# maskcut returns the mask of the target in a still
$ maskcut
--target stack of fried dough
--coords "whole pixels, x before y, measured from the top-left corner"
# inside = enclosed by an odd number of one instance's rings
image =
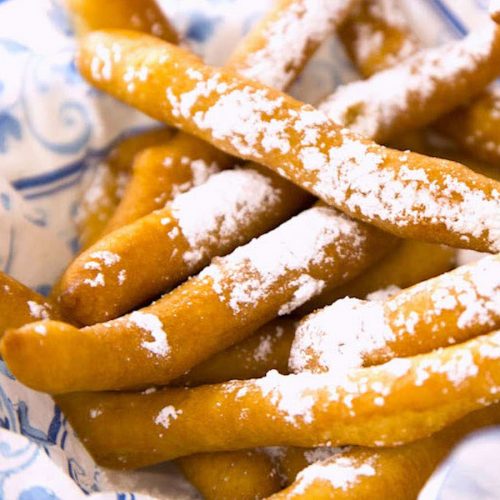
[[[473,430],[500,423],[500,96],[493,83],[500,74],[500,32],[495,11],[478,32],[435,48],[422,47],[397,0],[278,0],[235,48],[224,68],[209,67],[192,52],[152,0],[67,0],[79,31],[78,68],[90,84],[164,123],[163,127],[122,140],[99,169],[77,219],[82,249],[55,286],[51,298],[43,298],[6,275],[0,276],[0,345],[2,357],[19,382],[52,395],[95,460],[105,467],[131,470],[173,459],[206,499],[305,498],[415,498],[431,474],[458,441]],[[360,80],[341,87],[313,108],[284,93],[323,41],[336,35],[360,73]],[[463,249],[480,252],[472,262],[462,265]]]

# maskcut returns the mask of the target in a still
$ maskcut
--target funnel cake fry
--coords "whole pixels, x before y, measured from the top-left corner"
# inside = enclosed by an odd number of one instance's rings
[[[458,41],[453,41],[436,48],[421,50],[397,65],[375,74],[369,79],[348,84],[341,87],[321,105],[320,109],[333,120],[362,135],[369,137],[378,142],[385,142],[396,135],[419,128],[430,123],[478,94],[499,75],[500,59],[500,30],[494,22],[487,22],[481,29]]]
[[[305,447],[327,445],[394,446],[427,437],[473,411],[493,404],[500,399],[500,332],[494,332],[462,344],[412,358],[392,360],[384,365],[353,370],[343,377],[333,374],[314,374],[280,375],[272,371],[264,378],[189,389],[166,389],[149,394],[111,393],[83,393],[60,396],[58,402],[89,451],[101,465],[120,468],[133,468],[190,454],[278,445]]]
[[[172,43],[178,43],[179,39],[178,34],[158,6],[155,0],[107,0],[103,2],[99,0],[65,0],[68,7],[74,18],[77,30],[80,34],[101,29],[130,29],[145,32]]]
[[[270,175],[261,169],[242,169],[223,172],[213,176],[204,184],[186,193],[179,195],[171,204],[111,233],[78,257],[68,268],[62,278],[59,296],[61,307],[67,316],[84,325],[88,325],[115,318],[154,298],[182,282],[186,278],[202,270],[210,261],[213,256],[226,254],[241,244],[245,244],[255,236],[271,230],[305,206],[310,198],[305,192],[292,186],[276,174]],[[102,255],[109,257],[107,266],[101,260]]]
[[[98,166],[94,177],[84,193],[76,218],[78,231],[80,235],[80,241],[82,248],[87,248],[98,240],[121,198],[124,187],[130,179],[131,167],[135,157],[144,149],[156,144],[166,143],[175,134],[173,129],[162,128],[148,131],[123,139],[111,150],[105,161]]]
[[[387,236],[374,228],[352,220],[330,208],[313,207],[229,255],[215,260],[209,267],[150,306],[118,319],[84,328],[79,330],[63,323],[53,322],[34,323],[21,329],[7,331],[1,345],[3,356],[14,375],[29,387],[51,393],[90,390],[120,389],[164,384],[180,376],[212,355],[247,337],[276,316],[288,314],[325,288],[326,283],[341,284],[361,272],[378,259],[393,243]],[[103,267],[116,265],[116,256],[103,252],[96,255],[96,265]],[[45,364],[35,363],[35,359],[45,359]],[[97,274],[96,280],[104,279]]]
[[[293,371],[336,371],[382,363],[396,356],[409,356],[430,351],[437,348],[463,341],[500,327],[500,254],[479,260],[472,264],[464,266],[400,292],[384,301],[361,301],[349,298],[338,301],[306,318],[298,327],[290,358],[290,365]]]
[[[248,450],[244,451],[204,454],[185,457],[175,461],[185,476],[202,494],[205,500],[253,500],[266,498],[282,488],[281,479],[269,456],[263,450]]]
[[[169,122],[208,141],[229,153],[264,164],[338,208],[353,216],[399,236],[484,251],[494,252],[500,248],[498,217],[500,206],[500,191],[496,182],[473,173],[463,165],[411,153],[403,153],[383,147],[362,138],[328,120],[325,115],[281,93],[240,78],[233,73],[203,65],[196,57],[185,51],[144,35],[133,33],[103,31],[87,36],[80,47],[79,65],[83,75],[98,87],[159,119]],[[136,91],[128,92],[123,81],[125,65],[146,70],[149,76],[143,81],[137,81]],[[114,62],[109,48],[113,45],[122,49],[121,59]],[[111,71],[102,73],[103,53]],[[220,119],[230,113],[231,121]]]
[[[301,472],[290,487],[270,497],[273,500],[288,500],[318,498],[352,499],[357,498],[396,498],[400,500],[414,500],[435,469],[461,439],[471,432],[487,426],[498,424],[500,420],[500,408],[497,403],[491,407],[474,412],[441,431],[427,438],[405,445],[394,448],[385,448],[374,450],[355,448],[339,451],[326,460],[316,462]]]
[[[293,313],[294,317],[300,317],[304,311],[313,310],[331,303],[338,298],[349,297],[365,298],[369,294],[381,291],[385,293],[388,287],[392,290],[409,287],[450,270],[455,260],[455,252],[445,247],[406,240],[373,265],[367,270],[345,284],[323,292]],[[288,373],[288,361],[291,345],[295,335],[298,320],[284,317],[277,319],[261,328],[251,337],[217,354],[195,367],[187,374],[175,381],[176,384],[193,386],[207,384],[219,383],[229,380],[263,377],[269,370],[275,369],[282,374]]]
[[[413,35],[397,1],[393,0],[363,0],[354,10],[339,32],[342,41],[351,58],[363,76],[369,77],[402,61],[420,49],[420,43]],[[461,106],[449,114],[439,119],[435,125],[437,130],[453,140],[455,144],[476,158],[498,165],[500,158],[500,116],[498,112],[500,108],[498,89],[494,85],[483,92],[466,105]]]
[[[357,0],[332,0],[327,2],[315,0],[278,0],[258,24],[239,43],[225,66],[228,70],[281,90],[285,89],[300,73],[303,67],[319,46],[342,22]],[[213,173],[233,166],[236,160],[206,143],[181,132],[166,148],[153,148],[142,156],[134,168],[134,176],[115,215],[106,229],[107,233],[157,209],[162,208],[176,193],[187,191],[192,187],[200,184]]]
[[[30,289],[13,278],[4,273],[0,272],[0,338],[7,329],[20,327],[28,323],[39,320],[51,318],[60,320],[61,316],[56,305],[52,303],[46,298]]]

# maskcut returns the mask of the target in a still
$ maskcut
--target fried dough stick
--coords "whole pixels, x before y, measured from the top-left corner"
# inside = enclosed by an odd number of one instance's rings
[[[77,30],[80,35],[87,32],[102,29],[130,29],[148,33],[171,43],[178,43],[179,39],[178,34],[158,6],[155,0],[107,0],[103,2],[99,0],[64,0],[74,18]]]
[[[341,39],[351,58],[363,76],[369,77],[402,61],[419,50],[420,44],[413,34],[396,0],[363,0],[349,17],[339,32]],[[500,115],[498,111],[500,106],[498,89],[493,85],[471,101],[438,120],[435,125],[437,129],[474,157],[497,165],[500,160]]]
[[[328,459],[314,463],[299,473],[293,484],[286,489],[270,497],[274,500],[284,500],[330,498],[351,500],[355,498],[396,498],[400,500],[412,500],[418,497],[420,491],[435,469],[461,439],[470,433],[484,427],[500,423],[500,406],[496,404],[491,407],[473,412],[457,422],[429,437],[403,446],[373,450],[362,448],[354,448],[338,452]]]
[[[39,294],[22,284],[18,281],[4,273],[0,271],[0,338],[7,329],[20,327],[28,323],[39,320],[51,318],[60,320],[61,316],[56,305],[52,303],[45,297]]]
[[[360,137],[328,120],[323,114],[283,94],[225,71],[204,66],[195,56],[178,48],[146,36],[132,32],[94,32],[83,41],[79,55],[79,66],[84,76],[98,87],[154,116],[199,136],[229,153],[262,163],[331,204],[351,215],[401,237],[420,239],[483,251],[494,252],[500,248],[500,237],[497,220],[500,203],[498,183],[473,173],[463,165],[410,153],[402,153],[376,144]],[[136,90],[130,93],[123,84],[122,77],[127,66],[146,69],[152,76],[136,83]],[[110,71],[102,73],[103,53],[111,58]],[[111,45],[122,48],[120,61],[113,60]],[[219,118],[231,112],[231,123]]]
[[[384,365],[353,370],[344,377],[329,373],[321,374],[280,375],[273,371],[262,379],[239,381],[190,389],[166,389],[148,394],[114,393],[84,393],[59,396],[58,402],[88,450],[101,465],[120,468],[134,468],[191,454],[278,445],[305,447],[325,445],[393,446],[411,442],[429,436],[473,411],[498,402],[500,395],[500,332],[494,332],[462,344],[411,358],[395,359]]]
[[[296,371],[311,370],[315,372],[346,369],[383,363],[396,356],[409,356],[427,352],[437,348],[463,341],[486,333],[500,326],[500,253],[458,268],[448,273],[418,284],[382,301],[363,301],[347,298],[339,301],[306,317],[298,327],[290,358],[290,366]]]
[[[360,273],[384,254],[394,244],[385,234],[368,225],[351,220],[333,209],[318,206],[305,211],[269,233],[238,249],[226,257],[217,259],[202,272],[149,306],[118,319],[84,328],[80,330],[64,323],[50,321],[28,325],[21,329],[8,331],[1,342],[2,354],[12,372],[20,381],[33,388],[51,393],[91,390],[119,389],[169,383],[212,355],[244,339],[275,317],[288,314],[324,289],[327,283],[339,285]],[[103,267],[115,264],[116,259],[109,253],[96,254],[96,265]]]
[[[281,90],[285,89],[300,73],[303,67],[319,46],[343,21],[357,0],[332,0],[326,3],[315,0],[278,0],[267,14],[236,47],[225,67],[231,71]],[[150,149],[141,155],[134,166],[134,175],[114,216],[105,230],[106,234],[151,212],[162,207],[177,194],[202,183],[213,173],[233,166],[236,160],[199,139],[186,134],[179,134],[168,146]]]

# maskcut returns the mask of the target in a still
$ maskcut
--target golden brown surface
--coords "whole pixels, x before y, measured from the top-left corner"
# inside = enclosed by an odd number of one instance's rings
[[[204,362],[196,366],[185,375],[174,381],[175,385],[197,386],[207,384],[221,383],[233,379],[248,379],[262,377],[270,370],[275,369],[284,374],[288,373],[288,360],[290,349],[295,333],[296,321],[289,318],[279,318],[269,323],[258,330],[256,334],[233,346],[213,356]]]
[[[437,129],[450,138],[465,151],[475,157],[498,166],[500,159],[500,96],[496,88],[486,89],[471,105],[461,107],[437,123]]]
[[[272,229],[295,214],[310,202],[310,197],[275,174],[269,174],[261,168],[261,173],[248,169],[244,172],[227,172],[219,174],[220,180],[215,175],[209,183],[179,197],[174,204],[150,214],[107,235],[73,261],[64,273],[60,286],[59,299],[62,308],[67,316],[84,325],[89,325],[115,318],[153,299],[177,285],[209,264],[212,257],[227,254],[239,245],[246,243],[256,236]],[[184,198],[193,207],[192,217],[207,220],[204,214],[214,214],[203,229],[206,233],[202,241],[189,242],[189,233],[185,234],[182,220],[174,208],[184,203]],[[220,185],[226,180],[227,189],[247,191],[256,183],[256,176],[264,186],[264,195],[260,204],[249,209],[246,195],[242,194],[243,200],[225,195]],[[105,265],[98,257],[109,252],[113,256],[111,265]],[[225,205],[220,213],[221,197],[225,197]],[[243,214],[233,218],[232,213]]]
[[[227,69],[281,90],[285,89],[297,76],[323,40],[341,23],[355,2],[351,0],[333,0],[327,4],[306,3],[302,0],[280,0],[273,3],[269,11],[238,44],[226,65]],[[145,152],[134,167],[134,175],[121,203],[105,233],[131,222],[155,209],[161,208],[179,192],[183,192],[203,182],[209,175],[235,165],[236,159],[224,154],[212,146],[189,135],[181,133],[166,148],[158,148]],[[291,39],[294,43],[286,43]]]
[[[216,353],[244,339],[279,314],[287,314],[306,300],[300,287],[306,284],[309,297],[321,292],[325,283],[340,284],[360,273],[390,249],[393,242],[375,228],[351,220],[332,209],[314,206],[271,232],[238,249],[227,257],[217,259],[199,275],[180,286],[150,306],[118,319],[84,328],[80,330],[58,322],[33,323],[21,329],[8,331],[1,344],[4,359],[16,377],[30,387],[51,393],[87,390],[117,389],[167,383]],[[273,258],[278,248],[280,255],[279,262]],[[46,334],[40,335],[39,328],[46,327]],[[36,359],[45,359],[43,364],[35,363]]]
[[[406,288],[446,272],[454,267],[456,259],[456,250],[440,245],[431,244],[414,240],[403,240],[399,245],[380,261],[363,273],[344,285],[325,292],[318,297],[313,299],[298,310],[298,314],[304,314],[333,303],[334,301],[344,297],[353,297],[364,299],[370,293],[390,287]]]
[[[475,174],[461,165],[412,153],[403,154],[360,138],[327,120],[311,108],[281,93],[240,78],[230,72],[205,66],[192,54],[147,36],[129,32],[95,32],[84,39],[79,55],[79,65],[83,75],[98,87],[157,118],[173,124],[208,141],[229,153],[262,163],[347,213],[399,236],[492,252],[500,248],[500,241],[491,217],[500,209],[498,183]],[[243,117],[235,114],[231,127],[221,126],[216,114],[243,93],[251,102]],[[102,63],[95,50],[98,44],[101,50],[116,43],[123,51],[121,60],[112,64],[110,78],[104,77],[97,68]],[[130,92],[123,81],[124,70],[130,65],[136,67],[145,65],[155,77],[136,82],[135,91]],[[179,107],[178,97],[190,92],[189,115]],[[279,126],[281,130],[278,143],[270,146],[265,139]],[[201,92],[207,81],[218,82],[214,89]],[[253,123],[251,135],[246,127],[249,119]],[[363,189],[368,183],[370,187],[369,194]],[[309,161],[311,149],[315,156]],[[307,119],[307,135],[304,127]],[[92,63],[95,71],[90,71]]]
[[[157,392],[137,394],[117,393],[84,393],[61,396],[56,399],[89,451],[100,464],[120,468],[133,468],[191,454],[277,445],[307,447],[328,444],[332,446],[349,444],[368,446],[394,446],[427,437],[471,412],[499,401],[496,389],[500,381],[499,347],[500,333],[495,332],[462,344],[412,358],[394,360],[384,365],[354,370],[340,378],[334,375],[280,375],[272,372],[265,378],[187,389],[165,389]]]
[[[394,448],[384,448],[377,450],[355,448],[341,452],[328,459],[311,466],[298,476],[295,482],[285,490],[270,497],[274,500],[309,499],[344,499],[349,500],[358,499],[395,498],[403,500],[415,500],[421,489],[439,464],[448,454],[459,440],[469,433],[486,426],[498,424],[500,420],[500,408],[498,404],[485,409],[474,412],[441,431],[428,438]]]
[[[166,18],[157,4],[155,0],[108,0],[104,1],[96,0],[65,0],[68,7],[74,18],[76,27],[80,34],[91,31],[108,28],[137,30],[148,33],[172,43],[178,43],[178,36],[175,30]]]
[[[364,366],[380,364],[398,356],[411,356],[464,341],[500,327],[500,253],[458,268],[404,290],[378,303],[368,302],[339,301],[306,317],[298,326],[290,360],[295,371],[310,370],[314,372],[339,369],[344,362],[353,363],[349,356],[353,353],[359,353],[354,362]],[[368,320],[370,324],[356,323],[356,318]],[[341,330],[346,330],[350,334],[347,340]],[[347,368],[354,367],[348,363]]]
[[[82,248],[86,248],[95,243],[102,233],[104,228],[113,214],[122,196],[122,192],[130,177],[132,164],[136,156],[140,151],[153,145],[165,143],[171,139],[174,133],[173,129],[162,128],[145,132],[123,139],[112,149],[104,162],[98,166],[95,176],[84,195],[80,205],[77,220],[77,226],[80,236],[80,241]]]
[[[1,272],[0,273],[0,338],[7,329],[20,327],[28,323],[39,320],[49,318],[57,319],[61,318],[58,308],[46,298],[30,289],[11,277]]]
[[[258,450],[247,450],[243,452],[230,452],[195,455],[182,458],[176,461],[185,476],[198,490],[206,500],[257,500],[265,498],[280,490],[282,486],[280,478],[273,466],[271,459],[265,452]]]

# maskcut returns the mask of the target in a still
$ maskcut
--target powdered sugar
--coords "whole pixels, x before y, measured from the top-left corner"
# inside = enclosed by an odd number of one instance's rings
[[[436,347],[461,340],[473,334],[484,333],[498,325],[500,321],[500,256],[490,256],[470,265],[455,270],[417,285],[381,302],[368,302],[355,299],[343,299],[307,317],[298,327],[290,356],[290,368],[296,372],[306,370],[322,371],[335,370],[336,372],[362,366],[366,358],[386,359],[393,355],[391,344],[406,337],[417,346],[420,338],[430,341],[429,328],[433,331]],[[430,296],[433,304],[415,309],[415,304],[427,303]],[[410,344],[406,344],[407,352]]]
[[[153,341],[142,341],[141,346],[155,355],[163,357],[167,357],[170,353],[170,347],[168,343],[167,334],[163,329],[163,325],[158,317],[153,314],[140,312],[141,311],[133,311],[128,318],[128,321],[142,330],[146,331],[153,337]]]
[[[261,35],[265,42],[260,50],[251,52],[242,60],[236,60],[235,68],[245,77],[259,81],[264,84],[279,89],[283,89],[290,83],[303,61],[305,51],[314,44],[323,41],[333,30],[334,26],[341,23],[353,2],[352,0],[299,0],[287,3],[286,10],[282,9],[278,18],[275,12]]]
[[[352,83],[341,87],[321,105],[321,109],[334,121],[342,124],[362,135],[381,141],[389,139],[390,134],[394,132],[394,124],[400,124],[402,119],[407,116],[410,103],[417,108],[425,108],[424,103],[433,98],[440,85],[455,81],[474,71],[482,64],[491,64],[491,55],[496,33],[494,23],[487,23],[484,28],[457,42],[452,42],[443,46],[416,54],[398,66],[378,73],[367,80]]]
[[[215,244],[219,245],[226,240],[233,241],[242,224],[246,223],[274,203],[278,194],[267,177],[249,168],[222,172],[213,176],[204,184],[177,197],[170,205],[172,212],[191,248],[183,257],[186,262],[194,265],[200,262],[209,255],[209,248]]]
[[[311,464],[321,461],[325,460],[345,450],[345,448],[321,447],[319,447],[314,449],[305,451],[304,456],[308,463]]]
[[[105,286],[105,276],[103,273],[103,266],[110,267],[120,262],[121,258],[118,254],[103,250],[105,251],[97,251],[90,254],[88,259],[83,265],[83,269],[90,271],[96,271],[94,278],[85,278],[82,282],[93,288],[100,286]]]
[[[213,288],[226,303],[237,313],[266,299],[272,288],[280,284],[280,295],[285,299],[282,305],[289,304],[287,311],[294,306],[290,303],[297,289],[296,279],[303,280],[302,275],[306,274],[311,276],[311,269],[317,264],[327,265],[331,260],[325,252],[333,246],[340,257],[355,256],[364,239],[358,224],[328,208],[316,207],[306,211],[283,224],[278,228],[239,248],[227,257],[215,260],[212,265],[205,269],[200,276],[211,279]],[[317,292],[320,288],[316,282],[314,287],[308,285],[305,291],[311,293]]]
[[[48,319],[50,314],[49,311],[49,306],[44,304],[40,304],[34,301],[28,299],[27,303],[30,313],[31,316],[36,319]]]
[[[290,313],[304,304],[312,298],[319,295],[323,290],[325,286],[325,281],[316,279],[307,274],[303,274],[298,278],[290,283],[293,286],[297,286],[292,298],[289,302],[281,307],[278,312],[279,317]]]
[[[385,319],[383,305],[377,302],[367,302],[356,299],[346,298],[335,302],[334,304],[308,316],[298,327],[291,351],[289,363],[290,369],[295,372],[300,372],[305,370],[342,372],[363,365],[365,355],[381,349],[387,349],[387,343],[395,338],[394,334]]]
[[[397,295],[386,303],[389,310],[397,313],[393,322],[393,327],[404,332],[413,334],[424,325],[433,325],[436,335],[442,330],[443,318],[447,318],[443,334],[452,335],[458,330],[466,331],[470,329],[477,331],[495,327],[500,319],[500,256],[489,256],[469,265],[458,268],[448,273],[417,285]],[[419,297],[432,297],[433,307],[427,307],[416,319],[410,305],[417,302]]]
[[[339,455],[341,456],[331,458],[324,462],[321,462],[311,465],[298,474],[294,487],[294,492],[297,494],[306,493],[309,486],[318,480],[328,482],[334,488],[338,488],[346,492],[350,487],[354,485],[363,477],[368,477],[376,475],[376,470],[374,466],[376,463],[374,456],[364,461],[357,460],[353,457]]]
[[[457,246],[457,236],[461,236],[464,246],[476,246],[470,238],[478,238],[493,251],[500,249],[500,222],[497,217],[500,207],[500,192],[496,189],[486,192],[470,180],[470,174],[452,168],[443,160],[429,159],[423,162],[410,154],[406,155],[363,141],[351,131],[337,129],[324,114],[304,105],[293,107],[283,106],[283,97],[267,89],[252,87],[215,71],[207,80],[194,82],[191,90],[177,97],[169,86],[167,92],[173,114],[201,130],[208,131],[215,142],[222,142],[242,156],[276,167],[280,174],[299,182],[328,203],[361,216],[365,220],[392,226],[400,233],[404,228],[412,226],[422,231],[427,227],[440,228],[440,240]],[[478,55],[486,45],[478,42]],[[483,38],[488,39],[490,30],[484,29]],[[306,128],[302,125],[306,116],[310,120]],[[208,105],[206,97],[211,97]]]
[[[167,429],[169,428],[172,420],[175,420],[184,412],[180,409],[177,410],[174,406],[170,405],[165,407],[161,410],[157,416],[154,421],[158,425],[160,425]]]

